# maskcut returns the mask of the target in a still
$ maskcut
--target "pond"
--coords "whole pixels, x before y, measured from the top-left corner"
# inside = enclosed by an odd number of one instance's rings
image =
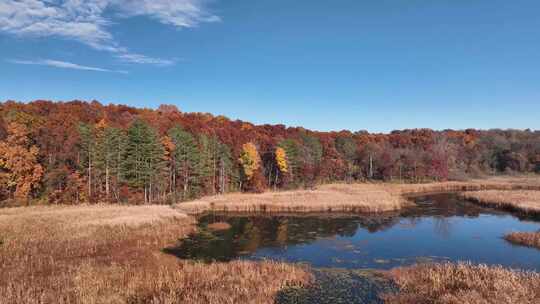
[[[523,219],[511,214],[481,207],[459,199],[454,194],[441,194],[414,198],[415,206],[407,208],[398,213],[379,215],[346,215],[332,214],[310,215],[237,215],[209,214],[200,218],[199,231],[177,246],[164,250],[179,257],[209,261],[228,261],[234,259],[262,260],[267,259],[298,263],[307,263],[316,268],[375,269],[388,269],[420,262],[441,261],[470,261],[474,263],[498,264],[510,267],[540,271],[540,250],[512,245],[502,238],[506,233],[514,231],[535,231],[540,229],[540,223],[532,219]]]

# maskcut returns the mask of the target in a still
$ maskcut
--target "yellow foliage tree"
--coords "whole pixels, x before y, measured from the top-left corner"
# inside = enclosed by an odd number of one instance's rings
[[[242,152],[240,156],[239,161],[241,165],[247,180],[251,180],[256,170],[259,169],[261,161],[259,154],[256,147],[253,143],[247,143],[242,146]]]
[[[15,197],[19,199],[25,199],[29,198],[31,191],[37,189],[41,180],[43,173],[43,168],[37,161],[39,149],[30,143],[28,130],[24,125],[16,123],[10,123],[8,126],[8,137],[4,142],[0,142],[0,168],[5,172],[1,173],[1,182],[9,189],[14,190]]]
[[[165,160],[169,161],[171,158],[174,151],[176,147],[174,143],[170,137],[169,136],[165,136],[161,138],[161,142],[165,150],[164,157]]]
[[[288,163],[287,159],[286,152],[283,148],[279,147],[277,147],[275,151],[275,154],[276,162],[280,172],[283,173],[289,172],[288,171]]]

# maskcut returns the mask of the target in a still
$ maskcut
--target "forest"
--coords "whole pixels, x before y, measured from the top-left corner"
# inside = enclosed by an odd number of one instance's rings
[[[204,113],[185,113],[173,105],[162,105],[155,109],[140,109],[127,106],[83,101],[57,102],[40,100],[27,103],[8,101],[0,103],[0,205],[108,203],[174,203],[199,197],[237,191],[256,192],[281,189],[310,188],[322,183],[380,180],[417,183],[432,181],[459,180],[503,173],[507,174],[535,172],[540,174],[540,131],[524,130],[442,130],[418,129],[394,131],[388,134],[375,134],[364,131],[321,132],[281,125],[259,125]]]

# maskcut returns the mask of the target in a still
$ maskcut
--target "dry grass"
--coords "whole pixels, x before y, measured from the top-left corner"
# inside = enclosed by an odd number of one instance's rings
[[[311,280],[311,275],[303,268],[276,262],[247,262],[217,263],[209,265],[180,260],[160,252],[162,248],[168,247],[194,230],[194,219],[182,212],[198,213],[210,210],[244,212],[378,212],[396,210],[407,204],[403,196],[408,194],[470,190],[505,189],[538,189],[538,179],[512,179],[411,185],[403,184],[384,184],[324,185],[313,191],[272,192],[261,194],[233,194],[204,198],[198,201],[176,205],[176,210],[163,206],[117,206],[33,207],[0,209],[0,302],[5,303],[272,303],[274,295],[282,288],[290,284],[305,284]],[[441,299],[450,299],[446,303],[533,303],[521,300],[520,295],[527,294],[529,299],[538,299],[538,275],[517,273],[497,268],[446,265],[434,267],[394,270],[395,278],[405,291],[404,297],[393,297],[392,302],[414,296],[414,288],[418,288],[422,299],[449,290]],[[513,302],[474,302],[467,300],[490,291],[490,300],[507,295]],[[465,292],[468,283],[472,286],[474,292]],[[501,284],[500,289],[492,290],[491,284]],[[390,303],[434,303],[427,301]],[[482,289],[469,280],[485,285]],[[504,275],[509,276],[503,281],[496,281]],[[536,291],[530,291],[533,284]],[[454,275],[445,277],[448,272]]]
[[[506,240],[514,244],[537,248],[540,249],[540,232],[515,232],[507,235],[505,237]]]
[[[442,264],[428,264],[390,270],[390,275],[400,288],[400,292],[395,295],[388,295],[384,298],[387,304],[509,304],[535,304],[540,303],[540,274],[532,272],[525,272],[503,268],[498,266],[474,265],[463,263],[454,264],[450,263]]]
[[[268,192],[260,194],[245,194],[235,193],[217,196],[206,197],[195,201],[177,204],[174,208],[189,214],[199,214],[207,211],[228,212],[263,212],[272,213],[332,212],[359,213],[372,213],[398,210],[409,203],[402,196],[443,192],[452,192],[497,189],[503,190],[518,189],[540,189],[540,178],[534,177],[504,177],[481,180],[473,180],[466,182],[450,182],[418,184],[365,183],[361,184],[339,184],[321,185],[315,190],[301,190],[277,192]]]
[[[540,176],[534,175],[529,175],[525,176],[515,176],[517,177],[507,176],[494,177],[483,179],[475,179],[463,182],[444,182],[436,183],[414,184],[400,184],[394,185],[390,184],[393,192],[405,195],[410,194],[424,194],[446,192],[478,191],[491,190],[540,190]]]
[[[279,290],[292,284],[300,284],[310,280],[310,275],[302,269],[289,264],[274,262],[258,262],[236,261],[228,263],[216,263],[207,265],[188,261],[158,266],[154,269],[137,267],[133,265],[100,267],[90,264],[86,264],[80,267],[75,280],[78,299],[83,303],[213,303],[217,304],[228,303],[274,303],[274,297]]]
[[[238,262],[208,265],[180,260],[159,251],[163,248],[171,245],[195,229],[193,219],[164,206],[123,207],[101,206],[82,206],[78,207],[43,207],[0,209],[0,302],[5,303],[272,303],[276,291],[288,284],[300,284],[309,280],[310,276],[305,270],[291,265],[269,262]]]
[[[231,227],[231,225],[229,223],[225,222],[217,222],[208,225],[208,229],[215,231],[226,230],[230,229]]]
[[[540,213],[540,191],[524,190],[506,191],[490,190],[488,191],[482,191],[466,192],[459,195],[463,198],[470,200],[486,206],[530,214],[535,214]]]
[[[6,208],[0,208],[0,225],[10,225],[19,221],[23,221],[31,219],[41,221],[49,221],[53,219],[59,224],[68,225],[73,227],[77,226],[83,228],[105,226],[119,226],[123,225],[131,227],[135,227],[146,224],[158,223],[168,219],[186,219],[188,215],[172,211],[170,207],[161,205],[132,206],[128,205],[103,205],[56,206],[45,206]]]
[[[284,212],[349,212],[353,213],[364,212],[380,212],[400,209],[405,200],[382,189],[378,185],[364,184],[347,185],[341,184],[319,186],[318,190],[301,190],[278,192],[268,192],[260,194],[247,194],[235,193],[218,196],[206,197],[196,201],[177,204],[176,208],[181,211],[192,214],[202,213],[209,210],[229,212],[267,212],[271,213]]]

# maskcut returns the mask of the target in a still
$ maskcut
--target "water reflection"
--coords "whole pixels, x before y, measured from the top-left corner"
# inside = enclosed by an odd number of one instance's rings
[[[318,240],[333,239],[337,237],[350,238],[355,236],[360,228],[372,233],[385,230],[399,222],[399,214],[390,214],[382,216],[353,217],[349,215],[338,215],[313,217],[299,216],[293,217],[284,215],[278,216],[253,216],[231,217],[227,215],[211,214],[199,219],[200,225],[197,233],[182,241],[179,246],[165,249],[166,252],[182,258],[198,259],[208,261],[228,261],[240,256],[250,255],[263,247],[285,248],[293,245],[308,244]],[[230,225],[230,229],[219,231],[213,231],[207,227],[211,224],[225,222]]]
[[[531,269],[540,269],[540,252],[533,249],[512,246],[501,239],[504,234],[513,230],[534,231],[540,227],[537,222],[525,221],[504,213],[480,207],[460,200],[453,195],[435,195],[415,198],[416,205],[401,212],[374,216],[360,216],[324,214],[318,216],[308,215],[272,215],[235,216],[219,214],[210,214],[201,218],[199,231],[175,247],[167,248],[165,252],[184,258],[197,259],[207,261],[227,261],[238,258],[251,259],[275,259],[293,262],[307,262],[317,267],[374,268],[384,269],[424,261],[463,260]],[[224,230],[212,230],[209,225],[222,222],[228,223],[231,228]]]

